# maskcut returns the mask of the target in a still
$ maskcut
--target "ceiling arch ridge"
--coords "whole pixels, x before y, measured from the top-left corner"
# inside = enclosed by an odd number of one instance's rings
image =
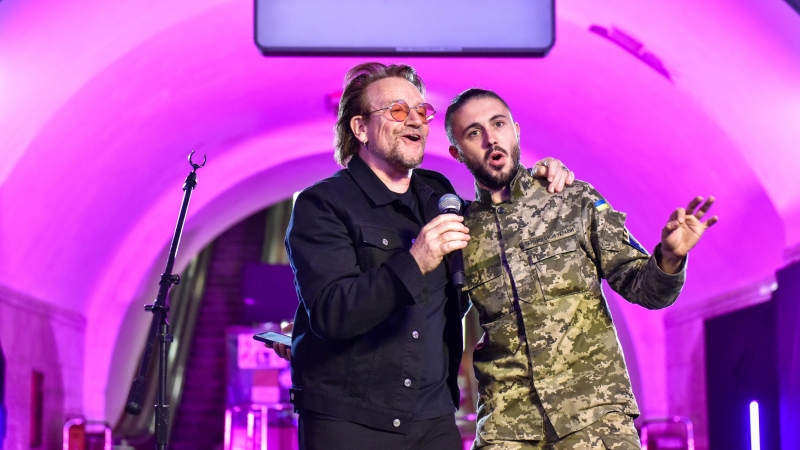
[[[329,134],[322,132],[319,122],[313,121],[283,131],[266,133],[240,142],[235,147],[221,151],[218,155],[210,154],[206,166],[198,171],[198,185],[193,194],[186,220],[186,233],[196,228],[193,218],[227,192],[234,190],[240,184],[276,167],[307,156],[330,152],[330,161],[333,162],[332,150],[325,150]],[[157,228],[154,233],[164,232],[161,224],[173,222],[179,199],[178,180],[175,181],[176,189],[164,192],[150,203],[150,207],[136,218],[127,236],[120,239],[119,247],[109,251],[108,255],[118,255],[105,263],[105,267],[110,269],[125,264],[126,256],[119,255],[136,254],[148,241],[151,229]],[[103,299],[105,290],[101,282],[91,289],[93,293],[88,304],[90,310],[93,298]],[[165,235],[159,241],[166,242],[171,235]],[[104,278],[102,274],[97,277],[98,281]],[[138,241],[126,244],[131,239]],[[187,174],[190,169],[186,163]]]

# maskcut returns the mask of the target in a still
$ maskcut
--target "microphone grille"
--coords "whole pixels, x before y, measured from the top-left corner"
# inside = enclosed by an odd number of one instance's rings
[[[448,193],[441,197],[438,204],[439,210],[442,213],[448,212],[457,214],[461,212],[462,203],[459,197],[453,194]]]

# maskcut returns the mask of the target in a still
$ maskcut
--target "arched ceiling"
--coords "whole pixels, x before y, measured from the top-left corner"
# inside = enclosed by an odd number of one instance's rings
[[[152,295],[176,218],[190,150],[208,154],[208,166],[199,172],[177,267],[231,224],[336,170],[331,154],[333,115],[325,98],[340,90],[345,71],[365,58],[263,58],[252,41],[252,1],[208,0],[144,3],[127,0],[40,1],[4,0],[0,4],[0,210],[0,284],[83,314],[88,318],[87,340],[113,342],[129,304]],[[593,183],[618,209],[629,212],[629,228],[650,249],[671,210],[697,194],[717,196],[721,222],[693,254],[685,298],[704,298],[767,277],[783,264],[783,251],[800,243],[800,42],[800,18],[784,1],[653,1],[649,2],[568,0],[558,2],[557,42],[551,54],[542,60],[506,59],[380,58],[386,62],[409,62],[417,68],[429,87],[428,100],[443,112],[453,94],[476,84],[504,95],[522,129],[523,162],[530,164],[544,155],[560,157],[582,178]],[[432,124],[425,165],[448,174],[464,197],[472,197],[470,174],[450,160],[440,119]],[[618,28],[635,37],[664,63],[671,81],[613,43],[589,31],[591,24]],[[110,345],[87,362],[87,381],[106,378],[112,351]],[[103,391],[87,382],[86,391]]]

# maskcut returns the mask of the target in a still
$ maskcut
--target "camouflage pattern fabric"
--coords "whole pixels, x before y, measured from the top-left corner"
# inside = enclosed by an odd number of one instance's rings
[[[607,414],[594,423],[579,431],[570,434],[560,439],[545,439],[538,441],[487,441],[478,436],[472,449],[479,450],[532,450],[536,449],[557,450],[595,450],[618,449],[624,450],[641,449],[639,438],[631,417],[622,413],[615,412]]]
[[[543,418],[548,417],[558,437],[563,437],[587,427],[612,411],[634,416],[639,414],[621,349],[601,285],[601,279],[606,279],[610,287],[630,302],[652,309],[667,307],[677,299],[685,279],[685,267],[676,275],[666,275],[657,266],[660,248],[656,248],[656,256],[649,256],[625,227],[625,214],[614,210],[590,184],[576,180],[561,193],[548,194],[545,180],[534,179],[521,167],[511,184],[511,200],[494,206],[488,192],[478,189],[476,200],[466,209],[465,216],[472,238],[464,252],[466,273],[464,289],[479,312],[481,325],[485,332],[474,353],[474,364],[479,383],[477,422],[478,437],[486,441],[539,441],[545,439]]]

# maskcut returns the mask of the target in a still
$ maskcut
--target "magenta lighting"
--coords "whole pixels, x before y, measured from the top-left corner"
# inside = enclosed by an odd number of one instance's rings
[[[759,407],[758,402],[754,400],[750,402],[749,411],[750,409],[750,430],[751,450],[760,450],[760,437],[759,414]]]

